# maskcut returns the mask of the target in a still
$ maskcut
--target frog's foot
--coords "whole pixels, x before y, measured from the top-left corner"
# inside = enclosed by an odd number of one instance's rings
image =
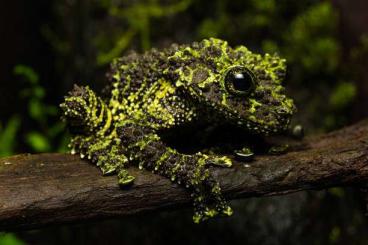
[[[205,192],[193,192],[194,200],[195,212],[192,220],[196,223],[199,223],[214,217],[219,216],[231,216],[233,213],[233,211],[223,198],[221,194],[221,190],[218,183],[213,184],[210,192],[206,196]]]
[[[107,175],[119,172],[118,169],[120,170],[122,168],[128,163],[128,159],[126,155],[124,155],[124,153],[117,149],[117,146],[112,146],[110,150],[102,155],[99,155],[98,158],[96,165],[99,166],[102,171],[104,175]]]
[[[128,171],[125,169],[119,169],[118,172],[118,182],[121,187],[129,185],[133,183],[135,178],[135,177],[130,175]]]
[[[234,151],[235,156],[241,160],[251,160],[254,156],[254,152],[248,147],[243,147],[242,149]]]
[[[278,145],[270,147],[270,150],[269,148],[268,153],[274,155],[278,155],[286,153],[286,152],[289,148],[289,145],[285,144],[283,145]]]
[[[193,219],[194,223],[199,223],[207,220],[211,218],[215,217],[219,215],[224,216],[231,216],[233,213],[233,211],[231,207],[229,206],[225,206],[227,207],[222,208],[220,212],[219,211],[217,208],[209,208],[207,207],[202,210],[197,210],[194,212]]]
[[[105,176],[106,175],[117,173],[118,175],[118,182],[120,186],[126,186],[132,184],[134,181],[135,177],[131,176],[128,172],[124,167],[128,162],[128,158],[119,150],[117,146],[112,146],[110,150],[103,155],[100,155],[96,158],[98,159],[96,165],[99,166]]]
[[[126,179],[120,182],[127,182],[127,178],[132,179],[129,175],[121,173],[123,168],[128,162],[128,158],[126,155],[126,149],[112,140],[108,138],[99,139],[94,137],[86,137],[78,136],[73,138],[71,144],[73,154],[80,153],[81,158],[87,158],[102,170],[103,175],[108,175],[112,174],[117,173],[121,175],[121,179]]]
[[[209,164],[222,167],[231,167],[232,165],[232,161],[229,157],[225,156],[207,155],[203,155],[204,159],[205,157],[206,164]]]

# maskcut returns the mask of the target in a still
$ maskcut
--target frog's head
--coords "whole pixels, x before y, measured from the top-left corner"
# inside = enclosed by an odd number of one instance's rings
[[[176,86],[186,88],[190,95],[201,101],[215,116],[222,117],[245,128],[251,132],[266,135],[273,133],[277,133],[286,129],[295,110],[294,102],[285,95],[282,83],[286,70],[285,60],[275,55],[263,55],[253,53],[243,46],[234,48],[229,47],[226,41],[212,38],[186,47],[180,48],[169,58],[171,73],[176,82]]]

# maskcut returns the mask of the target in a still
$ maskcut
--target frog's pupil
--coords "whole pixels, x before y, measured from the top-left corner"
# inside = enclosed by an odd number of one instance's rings
[[[231,79],[232,81],[233,87],[236,91],[247,92],[251,89],[253,82],[253,78],[246,72],[236,72],[238,73],[234,73]]]

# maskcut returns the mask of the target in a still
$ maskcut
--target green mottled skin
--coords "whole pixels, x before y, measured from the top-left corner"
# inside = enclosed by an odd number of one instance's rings
[[[281,82],[285,73],[285,61],[277,56],[253,54],[244,46],[232,48],[224,41],[212,38],[190,45],[174,45],[163,51],[152,50],[142,55],[133,53],[126,57],[117,59],[113,62],[110,74],[111,82],[106,91],[107,97],[99,97],[87,87],[75,87],[61,106],[64,111],[64,117],[75,135],[71,143],[72,153],[79,153],[82,158],[86,157],[102,169],[104,174],[117,173],[120,186],[130,184],[135,180],[126,170],[127,165],[134,164],[164,176],[186,187],[191,191],[195,208],[194,221],[198,222],[219,215],[231,215],[232,211],[222,196],[219,184],[210,173],[208,166],[213,164],[225,167],[231,167],[230,157],[199,153],[191,155],[183,154],[167,146],[160,138],[160,132],[172,128],[203,121],[215,124],[221,121],[236,125],[253,134],[264,136],[285,131],[295,109],[292,100],[286,97]],[[245,92],[237,90],[225,75],[245,70],[253,80],[253,86]]]

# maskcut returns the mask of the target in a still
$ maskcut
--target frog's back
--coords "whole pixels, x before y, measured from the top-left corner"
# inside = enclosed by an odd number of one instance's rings
[[[168,66],[168,57],[174,54],[178,50],[179,46],[177,45],[172,45],[171,47],[160,51],[153,49],[144,53],[145,54],[140,54],[133,52],[123,57],[117,59],[112,62],[111,67],[110,73],[109,77],[113,87],[119,87],[119,91],[125,91],[124,95],[129,97],[129,94],[134,93],[138,90],[143,86],[148,88],[153,84],[160,82],[160,78],[162,78],[163,72]]]
[[[181,46],[173,45],[170,48],[160,51],[153,49],[145,53],[140,55],[134,52],[124,57],[117,59],[112,63],[110,77],[111,84],[108,90],[108,103],[114,115],[115,120],[121,121],[127,118],[131,118],[145,122],[149,121],[158,127],[164,126],[169,127],[175,124],[175,117],[170,106],[172,99],[178,100],[176,88],[172,78],[164,75],[164,71],[170,66],[168,57],[172,56]]]

